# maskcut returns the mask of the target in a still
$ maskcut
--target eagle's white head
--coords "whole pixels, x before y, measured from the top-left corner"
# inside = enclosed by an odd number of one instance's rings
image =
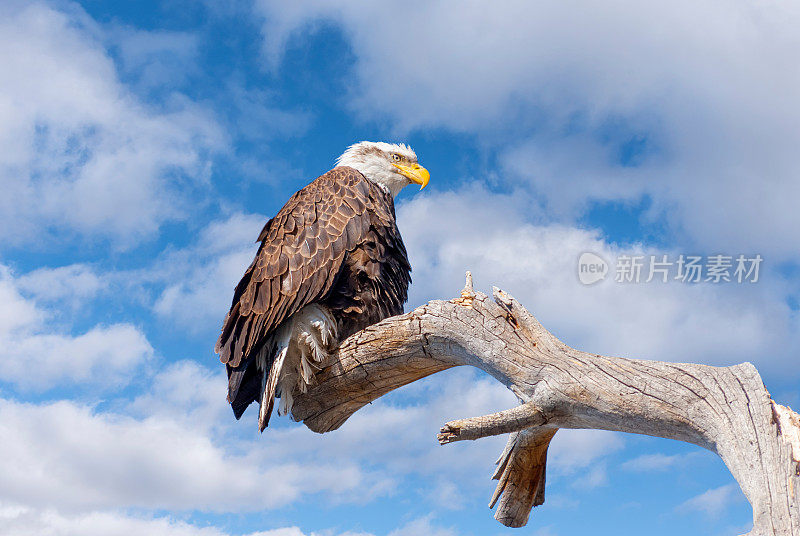
[[[429,172],[417,162],[417,156],[411,148],[403,144],[392,144],[381,142],[371,142],[363,141],[350,146],[336,161],[336,166],[346,166],[354,168],[364,175],[367,179],[380,186],[395,196],[406,186],[412,183],[418,184],[423,188],[427,185],[430,177]]]

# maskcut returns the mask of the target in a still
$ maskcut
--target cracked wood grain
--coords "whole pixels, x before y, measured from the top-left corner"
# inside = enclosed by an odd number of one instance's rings
[[[315,385],[295,399],[292,417],[320,434],[338,428],[359,408],[394,389],[454,366],[470,365],[482,369],[512,390],[523,404],[491,415],[454,420],[444,425],[438,437],[442,444],[506,433],[512,433],[493,477],[499,481],[489,507],[497,505],[495,519],[508,526],[525,526],[532,507],[543,503],[547,449],[558,428],[589,428],[643,434],[689,442],[714,452],[722,458],[753,507],[753,528],[748,536],[800,535],[800,417],[790,409],[773,402],[754,366],[748,363],[725,367],[608,357],[572,349],[547,331],[525,308],[504,291],[494,288],[493,297],[474,291],[470,275],[460,297],[449,301],[432,301],[408,313],[385,320],[351,336],[341,344],[336,360],[317,374]]]

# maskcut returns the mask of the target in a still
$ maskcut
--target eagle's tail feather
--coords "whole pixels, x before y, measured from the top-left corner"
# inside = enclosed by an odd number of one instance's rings
[[[229,388],[228,389],[228,400],[238,421],[248,406],[259,398],[261,383],[256,367],[252,365],[253,359],[247,359],[237,368],[228,367]]]
[[[287,352],[288,352],[288,346],[282,346],[278,350],[272,365],[268,368],[263,366],[262,394],[260,402],[259,423],[259,431],[262,432],[267,427],[273,407],[275,394],[279,378],[280,378]]]

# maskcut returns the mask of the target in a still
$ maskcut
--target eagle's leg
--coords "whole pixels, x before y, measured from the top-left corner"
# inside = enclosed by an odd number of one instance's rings
[[[302,392],[306,392],[306,387],[312,383],[314,372],[320,369],[328,360],[330,356],[335,350],[338,342],[336,321],[327,308],[317,304],[312,304],[302,310],[295,322],[296,339],[300,352],[300,360],[298,386]]]
[[[312,304],[305,307],[291,318],[291,334],[286,364],[280,382],[280,394],[281,400],[278,411],[279,415],[288,415],[291,411],[295,388],[304,394],[307,390],[307,386],[312,384],[315,372],[324,366],[338,345],[337,326],[335,319],[326,307],[316,304]]]
[[[303,316],[301,319],[300,327],[309,343],[312,345],[314,362],[322,363],[335,351],[338,344],[337,322],[327,307],[315,304],[313,304],[304,308],[301,312]]]

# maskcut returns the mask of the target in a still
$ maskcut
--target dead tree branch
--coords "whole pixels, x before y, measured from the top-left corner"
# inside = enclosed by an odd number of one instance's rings
[[[495,287],[492,298],[473,290],[470,275],[461,297],[448,301],[433,301],[406,314],[387,319],[350,337],[342,343],[337,360],[318,374],[316,385],[296,397],[292,417],[319,433],[336,429],[359,408],[393,389],[453,366],[471,365],[486,371],[513,391],[522,402],[520,406],[487,416],[461,419],[444,424],[438,437],[441,444],[499,434],[512,433],[494,476],[499,482],[489,507],[498,506],[495,518],[509,527],[525,526],[532,507],[543,503],[547,447],[558,428],[591,428],[643,434],[685,441],[717,453],[727,465],[753,507],[754,527],[749,536],[800,535],[800,415],[772,401],[755,367],[749,363],[724,367],[607,357],[570,348],[547,331],[519,302]]]

